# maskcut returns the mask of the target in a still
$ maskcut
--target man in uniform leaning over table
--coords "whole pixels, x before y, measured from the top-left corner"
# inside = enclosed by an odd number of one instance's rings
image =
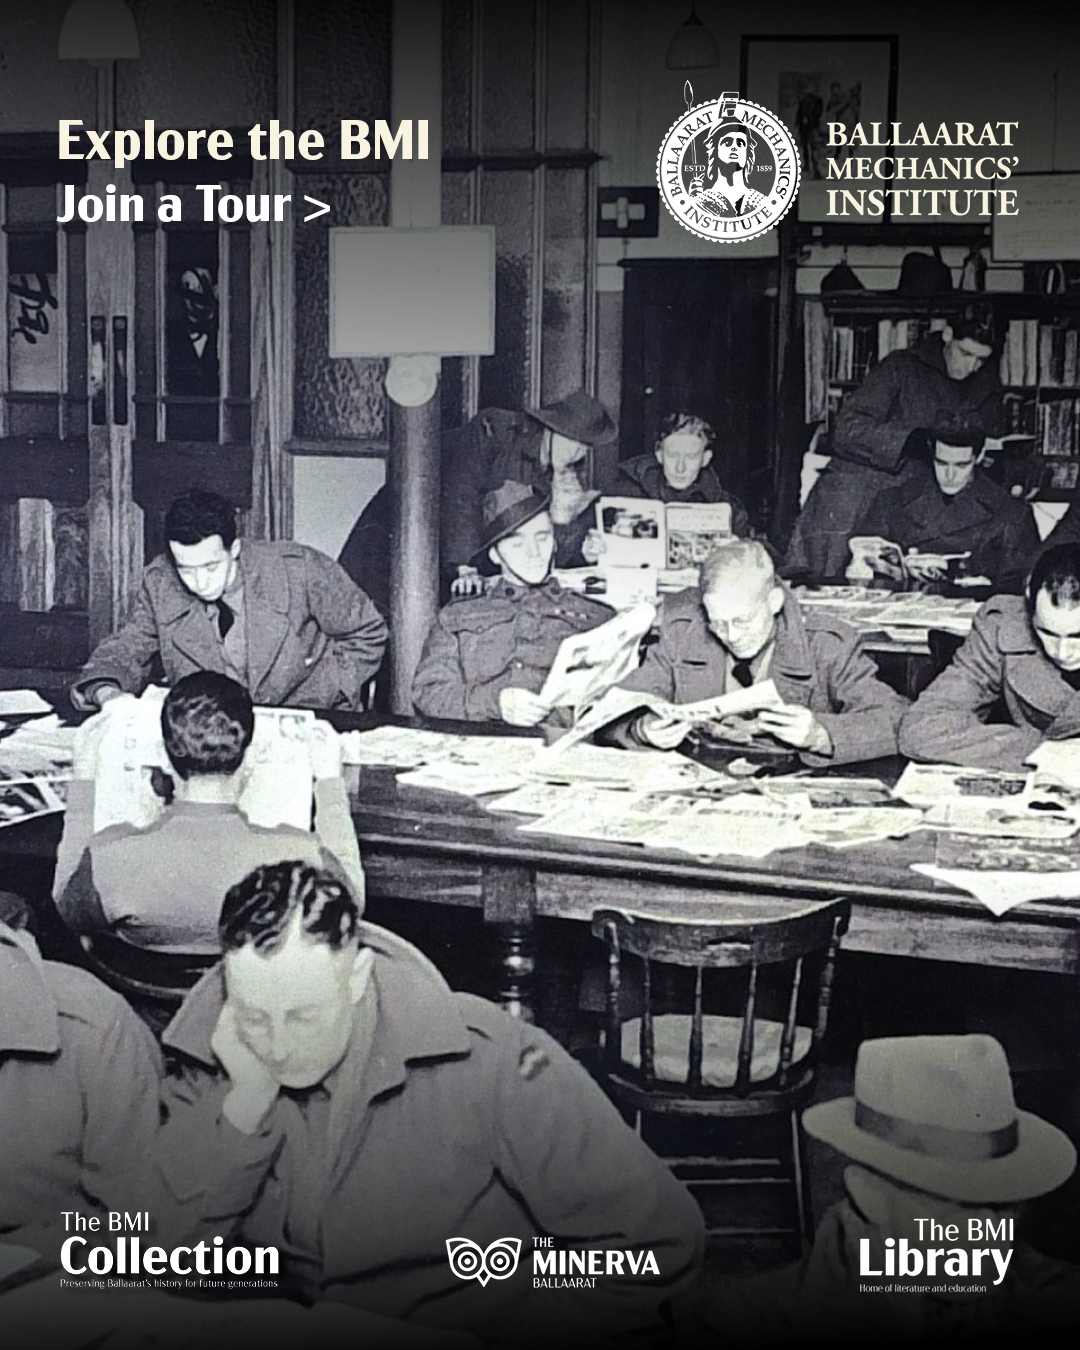
[[[980,433],[963,432],[929,436],[917,473],[902,484],[879,491],[856,526],[851,552],[856,553],[858,536],[880,537],[898,546],[905,555],[914,551],[916,556],[904,558],[903,572],[918,588],[931,589],[948,580],[946,567],[937,555],[968,554],[965,575],[985,578],[1001,593],[1020,593],[1033,556],[1039,550],[1039,536],[1030,504],[1012,496],[980,468],[984,455],[984,439]],[[881,584],[896,585],[896,578],[883,582],[873,558],[867,560]]]
[[[482,595],[457,598],[441,610],[429,631],[411,690],[416,711],[429,717],[478,721],[504,721],[519,726],[536,726],[547,718],[550,710],[538,695],[563,639],[599,626],[613,617],[612,610],[599,602],[564,590],[551,573],[556,543],[547,498],[526,484],[508,480],[486,495],[483,505],[484,542],[472,561],[478,568],[495,566],[501,576]]]
[[[996,596],[987,601],[978,614],[971,633],[944,672],[931,683],[904,717],[900,737],[900,750],[910,759],[1000,770],[1017,770],[1043,740],[1062,740],[1080,735],[1080,544],[1062,544],[1043,551],[1030,574],[1024,596]]]
[[[378,670],[387,640],[387,625],[372,603],[337,563],[315,550],[291,541],[266,542],[236,538],[236,508],[219,495],[194,489],[172,503],[165,516],[166,551],[147,566],[129,622],[98,645],[71,688],[71,699],[79,711],[94,711],[120,692],[141,693],[160,662],[167,684],[198,670],[212,670],[236,679],[259,705],[361,710],[365,687]]]
[[[649,650],[640,668],[621,687],[650,693],[680,704],[712,698],[768,679],[773,681],[784,705],[763,710],[757,715],[763,731],[797,751],[805,764],[822,767],[896,754],[897,729],[907,703],[880,681],[855,632],[837,618],[817,613],[803,614],[790,590],[777,579],[772,558],[762,542],[739,540],[717,546],[701,567],[700,590],[686,590],[668,598],[661,609],[659,641]],[[624,741],[662,749],[678,746],[689,730],[687,723],[645,712],[625,729]]]

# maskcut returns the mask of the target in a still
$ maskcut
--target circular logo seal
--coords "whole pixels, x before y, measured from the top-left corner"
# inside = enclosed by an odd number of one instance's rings
[[[682,227],[700,237],[721,242],[735,242],[756,237],[772,229],[795,202],[801,178],[800,157],[790,130],[771,111],[728,92],[717,100],[688,107],[688,112],[670,127],[657,156],[657,180],[667,209]]]

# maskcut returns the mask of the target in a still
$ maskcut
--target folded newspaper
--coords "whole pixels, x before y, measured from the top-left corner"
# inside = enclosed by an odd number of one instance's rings
[[[936,864],[912,863],[912,870],[959,890],[966,891],[978,900],[998,918],[1022,904],[1039,900],[1056,901],[1080,899],[1080,870],[1064,872],[1018,872],[1011,870],[988,870],[944,867]]]
[[[598,627],[564,639],[539,693],[540,699],[550,708],[587,706],[638,666],[641,640],[656,620],[656,606],[647,602],[642,602],[620,613]]]
[[[563,835],[684,852],[700,858],[737,857],[760,859],[780,850],[812,846],[843,847],[866,845],[909,833],[921,823],[921,811],[890,807],[862,809],[845,808],[818,810],[799,800],[777,801],[764,795],[742,792],[718,800],[697,796],[648,792],[616,792],[600,790],[591,794],[587,804],[580,793],[523,796],[519,794],[494,804],[495,809],[542,814],[540,819],[518,826],[523,832],[546,835]]]
[[[1076,737],[1062,740],[1044,741],[1027,757],[1027,762],[1035,767],[1035,785],[1053,784],[1080,789],[1080,741]]]
[[[1080,795],[1034,773],[1016,773],[941,765],[908,764],[894,790],[896,797],[926,810],[925,826],[957,833],[994,835],[1005,838],[1049,841],[1070,839],[1080,828]]]
[[[692,703],[677,704],[651,694],[615,688],[610,689],[578,719],[570,730],[551,745],[540,749],[537,754],[537,760],[554,758],[588,736],[633,712],[647,710],[665,719],[699,725],[715,722],[727,717],[755,712],[765,708],[780,706],[783,702],[773,682],[767,680],[713,698]]]

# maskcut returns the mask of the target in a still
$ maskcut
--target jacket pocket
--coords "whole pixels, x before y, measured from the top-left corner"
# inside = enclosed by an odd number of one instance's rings
[[[459,634],[459,647],[462,670],[467,678],[482,683],[492,680],[507,669],[514,656],[514,624],[498,624],[481,631],[464,631]]]

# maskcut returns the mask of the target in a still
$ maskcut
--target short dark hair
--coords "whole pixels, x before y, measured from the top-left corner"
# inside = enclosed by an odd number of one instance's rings
[[[947,321],[954,340],[970,339],[994,348],[997,346],[998,330],[993,306],[987,300],[975,300],[967,303]]]
[[[698,435],[702,440],[707,451],[715,441],[715,433],[710,423],[696,415],[685,412],[678,411],[669,414],[662,420],[654,449],[660,451],[665,440],[675,434]]]
[[[360,910],[346,885],[333,874],[300,861],[286,861],[260,867],[228,890],[219,921],[219,933],[224,953],[233,952],[250,945],[261,955],[271,956],[282,948],[293,917],[299,915],[301,931],[310,939],[337,951],[359,944]]]
[[[929,438],[931,452],[936,444],[943,444],[951,447],[964,448],[970,448],[977,459],[984,447],[986,438],[982,431],[968,430],[958,431],[933,431]]]
[[[184,780],[194,775],[231,774],[240,767],[254,732],[254,710],[250,694],[232,678],[216,672],[200,671],[183,677],[169,691],[162,706],[161,723],[165,748],[175,770]]]
[[[1072,607],[1080,605],[1080,544],[1067,543],[1053,546],[1043,552],[1036,561],[1029,578],[1026,594],[1029,611],[1033,611],[1039,594],[1045,590],[1053,605]]]
[[[236,507],[221,495],[196,489],[192,489],[171,503],[166,513],[164,527],[166,541],[189,546],[216,535],[220,536],[226,548],[232,545],[237,536]]]

